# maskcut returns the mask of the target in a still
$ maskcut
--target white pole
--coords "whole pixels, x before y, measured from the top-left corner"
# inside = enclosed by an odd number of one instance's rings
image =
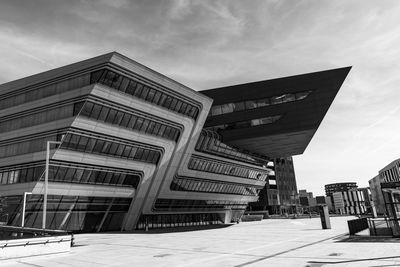
[[[49,170],[50,150],[50,145],[53,144],[61,144],[61,142],[59,141],[47,141],[46,154],[45,176],[44,191],[43,209],[42,228],[42,229],[46,229],[46,219],[47,205],[48,185],[48,176]]]
[[[24,225],[25,217],[26,201],[27,196],[29,193],[29,195],[33,193],[30,192],[24,192],[23,201],[22,219],[21,226],[23,229]]]
[[[44,192],[43,209],[42,228],[43,229],[47,228],[46,227],[46,221],[47,203],[48,185],[48,178],[49,166],[50,148],[50,141],[47,142],[46,155],[45,173]]]

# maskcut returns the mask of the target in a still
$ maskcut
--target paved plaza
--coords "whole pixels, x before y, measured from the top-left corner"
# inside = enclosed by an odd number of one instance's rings
[[[387,239],[370,242],[355,240],[349,241],[347,235],[347,221],[354,217],[331,217],[332,229],[322,231],[319,218],[307,219],[273,219],[256,222],[247,222],[224,227],[202,230],[189,229],[183,232],[162,232],[151,231],[147,233],[115,233],[85,234],[75,235],[76,246],[72,248],[70,253],[26,258],[0,263],[3,266],[169,266],[184,267],[191,266],[311,266],[400,266],[400,244],[397,239]]]

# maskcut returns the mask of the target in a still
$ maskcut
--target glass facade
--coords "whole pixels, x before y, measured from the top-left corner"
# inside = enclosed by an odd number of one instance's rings
[[[46,229],[55,229],[72,231],[77,232],[94,232],[99,229],[103,231],[121,230],[121,225],[125,215],[128,210],[132,200],[131,198],[116,198],[94,197],[72,196],[48,195]],[[43,195],[28,195],[26,203],[25,227],[41,228],[42,221],[43,201]],[[21,226],[23,196],[9,196],[4,199],[6,205],[5,212],[8,216],[8,225]]]
[[[244,121],[238,121],[230,123],[218,125],[210,127],[208,128],[215,130],[215,131],[220,130],[227,130],[245,128],[253,127],[263,125],[271,124],[279,120],[282,116],[283,115],[276,115],[278,116],[273,116],[255,119]]]
[[[50,96],[60,94],[68,91],[86,86],[90,84],[90,73],[82,75],[62,81],[56,82],[49,84],[38,84],[17,90],[13,90],[13,91],[3,95],[0,95],[0,110],[3,109],[16,106],[25,103],[33,101],[44,98]]]
[[[267,106],[280,104],[285,103],[302,100],[309,96],[312,90],[307,90],[309,91],[305,91],[294,93],[289,93],[276,96],[258,99],[242,101],[238,102],[222,104],[223,105],[216,105],[212,107],[209,116],[215,116],[234,112],[259,108]]]
[[[182,191],[187,191],[207,193],[229,194],[240,195],[257,196],[258,192],[263,187],[259,187],[247,185],[233,183],[229,183],[218,181],[202,179],[198,179],[185,177],[174,177],[170,187],[171,190]]]
[[[49,171],[49,182],[62,182],[69,183],[90,184],[107,185],[118,186],[124,186],[137,188],[142,174],[140,173],[121,169],[107,168],[88,165],[68,164],[59,162],[55,163],[52,162]],[[42,176],[42,180],[44,179]]]
[[[202,131],[195,148],[198,151],[212,154],[244,162],[253,164],[260,165],[258,161],[249,155],[236,148],[229,146],[225,144],[219,140],[220,136],[215,132],[207,130],[202,130]]]
[[[268,171],[263,171],[256,169],[251,168],[240,165],[232,164],[227,162],[217,161],[213,159],[206,159],[202,158],[192,157],[189,162],[188,167],[189,169],[219,174],[224,175],[240,177],[250,179],[254,179],[258,180],[265,181],[268,176]]]
[[[56,141],[57,136],[58,135],[55,133],[42,136],[30,137],[31,139],[28,140],[24,139],[15,140],[15,138],[12,143],[0,144],[0,158],[13,156],[23,154],[42,151],[46,150],[47,141]]]
[[[37,111],[27,112],[29,114],[23,115],[25,114],[19,114],[2,118],[0,124],[0,133],[8,132],[14,130],[31,126],[34,126],[52,121],[58,120],[74,116],[73,112],[74,106],[73,104],[70,104],[59,107],[48,109],[43,111],[43,108]]]
[[[130,129],[144,133],[161,137],[169,140],[178,141],[180,134],[180,129],[156,121],[148,118],[144,116],[140,116],[136,114],[129,113],[129,112],[105,106],[95,103],[90,102],[86,102],[83,107],[79,115],[98,120],[103,121],[107,123]]]
[[[83,135],[75,133],[68,132],[62,142],[61,148],[79,151],[89,153],[105,155],[109,156],[125,158],[154,164],[158,164],[161,157],[161,152],[159,151],[143,145],[132,143],[123,142],[116,139],[108,139],[101,137]]]
[[[177,113],[196,119],[199,112],[199,108],[157,88],[150,86],[138,81],[129,78],[112,71],[103,69],[95,72],[91,72],[91,83],[99,83],[115,89],[121,92],[134,96],[143,100],[168,109]]]
[[[49,181],[52,182],[77,183],[82,184],[95,184],[132,187],[136,188],[141,180],[142,173],[129,170],[103,167],[92,165],[87,165],[64,162],[57,162],[51,161],[49,168]],[[35,182],[44,179],[45,162],[38,162],[33,164],[17,165],[5,167],[0,170],[0,185],[31,182]]]
[[[29,182],[38,181],[44,172],[44,162],[38,162],[36,163],[4,167],[0,168],[0,184],[6,185],[4,184],[24,183]]]

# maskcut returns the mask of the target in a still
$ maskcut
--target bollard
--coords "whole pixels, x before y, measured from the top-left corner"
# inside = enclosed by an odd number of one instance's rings
[[[321,205],[319,206],[319,210],[321,221],[322,229],[331,229],[330,219],[328,209],[329,208],[325,205]]]

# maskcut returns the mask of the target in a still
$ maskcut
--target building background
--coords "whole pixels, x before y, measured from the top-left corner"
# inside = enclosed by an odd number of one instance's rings
[[[385,198],[382,189],[385,188],[385,190],[396,189],[400,189],[400,159],[396,159],[387,165],[379,171],[379,174],[370,180],[369,179],[369,184],[371,192],[372,199],[375,206],[378,214],[387,214],[387,209],[385,206]]]

